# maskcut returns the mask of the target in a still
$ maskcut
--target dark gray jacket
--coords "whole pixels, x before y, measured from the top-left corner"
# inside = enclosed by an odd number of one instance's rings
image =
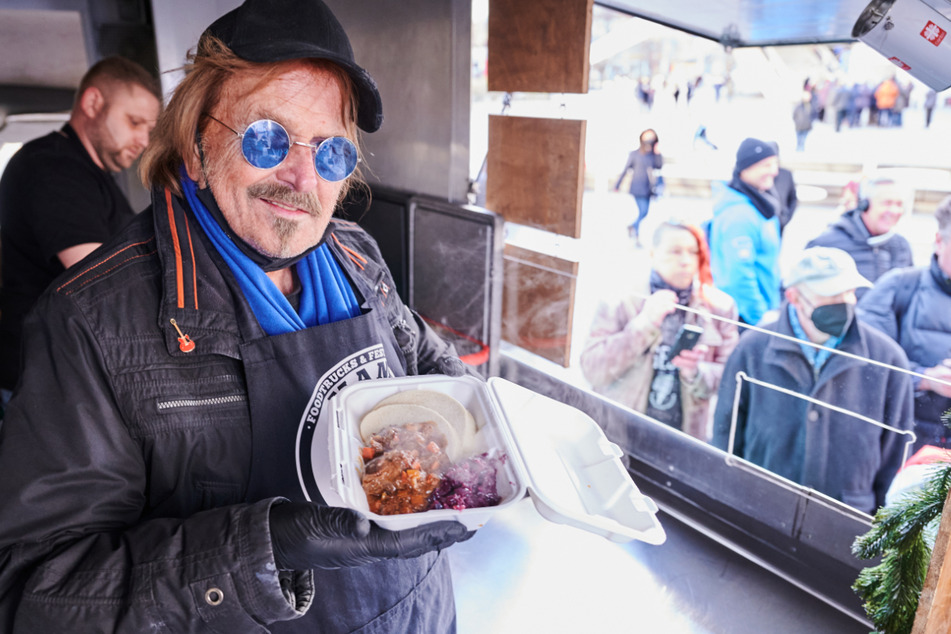
[[[652,170],[659,170],[663,164],[662,154],[652,152],[646,153],[635,150],[630,153],[615,187],[617,190],[629,170],[632,174],[629,189],[631,195],[637,197],[652,197],[652,180],[657,177]]]
[[[888,271],[896,268],[907,267],[913,264],[911,247],[907,239],[900,235],[894,233],[880,242],[871,237],[861,218],[861,212],[857,209],[843,213],[836,221],[829,225],[825,231],[807,244],[807,248],[818,246],[839,248],[850,254],[855,261],[858,271],[872,283]],[[856,296],[861,297],[868,289],[857,289]]]
[[[815,489],[860,510],[871,513],[884,502],[887,489],[902,462],[902,453],[907,437],[781,392],[743,381],[740,399],[733,453],[792,481]],[[845,409],[902,430],[912,429],[912,385],[909,375],[833,354],[816,374],[798,343],[750,330],[740,337],[739,343],[724,367],[714,418],[713,444],[722,449],[728,449],[737,372],[743,372],[750,377]],[[899,346],[880,332],[854,319],[838,349],[862,357],[907,369],[907,361]],[[782,303],[779,319],[764,329],[794,337],[788,314],[788,303]]]
[[[901,346],[908,357],[911,369],[920,373],[951,357],[951,284],[943,274],[933,257],[931,266],[905,269],[886,274],[862,298],[857,309],[860,318],[866,323],[884,332]],[[938,438],[951,436],[951,432],[941,423],[941,415],[951,409],[951,400],[930,391],[917,390],[920,380],[914,377],[916,434],[920,435],[918,447],[927,442],[951,447],[951,442],[939,443]],[[907,297],[907,306],[897,306],[903,302],[903,297]]]
[[[268,510],[275,499],[245,502],[252,448],[248,396],[239,343],[264,335],[226,265],[179,199],[155,192],[153,204],[116,237],[52,284],[25,326],[25,373],[0,432],[0,632],[190,632],[194,631],[265,632],[269,624],[320,612],[314,608],[344,609],[339,598],[327,602],[327,593],[333,594],[333,572],[276,572],[268,530]],[[401,302],[374,241],[355,224],[334,220],[328,228],[328,244],[361,297],[387,315],[407,375],[434,371],[458,375],[465,370],[453,351]],[[446,558],[432,553],[421,557],[411,602],[393,609],[395,631],[445,631],[454,618]],[[171,319],[197,344],[194,352],[182,352]],[[222,589],[224,600],[217,604],[205,600],[208,588]]]

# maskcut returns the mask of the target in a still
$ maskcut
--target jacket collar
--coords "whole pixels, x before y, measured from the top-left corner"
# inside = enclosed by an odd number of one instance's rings
[[[334,256],[352,283],[363,308],[384,308],[388,301],[395,301],[396,293],[385,281],[387,272],[383,264],[374,258],[368,258],[363,252],[364,248],[355,237],[366,239],[366,235],[357,223],[333,218],[328,226],[325,240]]]
[[[892,240],[897,233],[893,230],[877,236],[872,236],[865,224],[862,218],[862,211],[856,208],[842,214],[835,224],[840,227],[843,231],[855,241],[872,246],[884,245]]]
[[[239,346],[242,342],[266,336],[228,267],[201,228],[184,201],[166,189],[156,189],[151,192],[157,248],[163,271],[163,294],[158,317],[158,326],[164,333],[169,354],[173,356],[217,354],[240,358]],[[379,262],[364,255],[351,236],[363,231],[354,223],[333,218],[328,226],[326,242],[354,286],[363,308],[384,307],[391,293],[396,298],[395,289],[390,289],[385,280],[385,270]],[[186,352],[187,343],[179,340],[185,336],[195,345],[191,351]]]
[[[939,289],[947,295],[951,295],[951,279],[943,272],[938,263],[936,255],[932,255],[929,267],[929,272]]]
[[[163,293],[158,316],[158,326],[164,333],[169,354],[174,356],[210,354],[220,354],[239,358],[238,347],[243,338],[251,336],[260,329],[230,274],[224,275],[222,271],[227,268],[182,200],[166,189],[154,189],[152,199],[157,249],[163,272]],[[179,339],[185,336],[195,344],[192,350],[186,351],[187,346]]]

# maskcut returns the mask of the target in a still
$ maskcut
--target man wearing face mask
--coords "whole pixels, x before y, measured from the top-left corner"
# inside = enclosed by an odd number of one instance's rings
[[[792,481],[814,489],[869,514],[884,503],[887,488],[901,464],[906,436],[788,393],[744,380],[738,385],[735,378],[740,371],[750,378],[848,411],[898,430],[911,430],[913,400],[911,377],[895,370],[863,362],[862,357],[907,370],[907,357],[894,341],[855,319],[855,288],[870,286],[847,253],[835,248],[817,247],[805,250],[784,279],[786,289],[778,320],[759,330],[746,333],[725,366],[714,417],[714,445],[729,451],[732,435],[732,453]],[[740,389],[735,428],[731,430],[736,389]],[[836,350],[856,356],[839,355]]]

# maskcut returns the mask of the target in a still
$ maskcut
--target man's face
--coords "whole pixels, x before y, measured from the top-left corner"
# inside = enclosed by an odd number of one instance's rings
[[[940,231],[936,237],[935,253],[939,267],[946,277],[951,278],[951,230],[947,230],[943,235]]]
[[[161,104],[148,90],[136,84],[125,86],[118,86],[103,93],[104,105],[91,121],[87,133],[90,143],[103,167],[111,172],[118,172],[131,166],[148,144],[151,131],[155,127]]]
[[[874,188],[870,197],[868,210],[862,213],[862,220],[872,236],[884,234],[891,230],[904,214],[904,196],[900,188],[894,184],[880,184]]]
[[[741,180],[751,186],[761,191],[766,191],[773,187],[775,177],[777,176],[779,169],[779,161],[777,156],[771,156],[751,165],[739,174]]]
[[[660,241],[652,250],[652,267],[666,283],[677,289],[684,289],[690,287],[697,273],[699,265],[699,251],[696,239],[688,230],[668,229],[661,236]]]
[[[330,220],[346,181],[328,182],[318,176],[315,169],[313,149],[293,144],[284,161],[273,168],[261,169],[248,164],[240,151],[241,138],[224,126],[211,121],[203,132],[204,174],[225,219],[239,237],[266,256],[284,258],[299,255],[319,242]],[[294,63],[262,85],[260,74],[232,78],[224,87],[221,100],[210,114],[235,130],[243,132],[250,123],[260,119],[272,119],[284,126],[293,141],[316,143],[331,136],[349,136],[342,114],[343,95],[339,84],[329,72],[313,68],[303,63]]]

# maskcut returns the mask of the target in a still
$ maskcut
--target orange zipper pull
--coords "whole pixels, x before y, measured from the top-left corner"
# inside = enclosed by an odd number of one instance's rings
[[[187,353],[193,351],[196,346],[195,342],[190,339],[189,335],[183,334],[174,318],[169,320],[179,335],[178,340],[180,344],[179,346],[181,351]]]

